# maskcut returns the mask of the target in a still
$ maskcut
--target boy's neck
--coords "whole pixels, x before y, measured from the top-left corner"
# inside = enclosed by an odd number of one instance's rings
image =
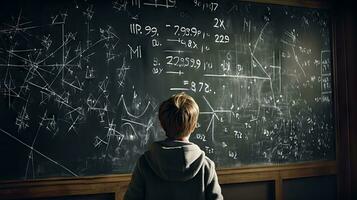
[[[177,138],[168,138],[168,140],[174,140],[186,142],[189,142],[189,136],[185,137]]]
[[[181,138],[177,138],[177,140],[182,141],[189,142],[189,137],[185,137]]]

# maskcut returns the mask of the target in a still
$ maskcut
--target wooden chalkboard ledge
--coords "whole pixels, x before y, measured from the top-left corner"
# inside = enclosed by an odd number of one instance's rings
[[[332,175],[336,174],[336,161],[320,161],[316,162],[307,162],[295,164],[269,165],[271,166],[260,166],[254,167],[254,166],[238,168],[234,169],[222,169],[218,171],[219,180],[221,184],[240,183],[250,182],[265,181],[281,179],[287,179],[309,177],[315,176]]]
[[[126,190],[131,177],[130,173],[122,175],[117,175],[99,176],[75,178],[56,178],[37,180],[7,181],[0,182],[0,199],[15,199],[55,197],[65,196],[115,193],[115,194],[117,200],[121,199]],[[336,175],[336,161],[320,161],[318,162],[312,162],[295,164],[291,164],[264,166],[254,166],[231,169],[223,169],[217,170],[219,180],[221,184],[227,184],[242,183],[264,181],[275,181],[277,199],[280,199],[279,196],[282,192],[281,184],[282,180],[287,179],[309,177],[315,176],[332,175]]]
[[[263,166],[256,167],[252,166],[248,167],[233,169],[223,169],[218,171],[219,180],[220,184],[229,184],[242,183],[264,181],[275,181],[275,200],[283,200],[283,180],[289,179],[311,177],[318,176],[333,175],[337,175],[337,170],[336,161],[319,161],[317,162],[309,162],[294,164],[288,164],[267,166]]]
[[[123,175],[93,176],[94,177],[67,178],[55,178],[36,180],[11,181],[5,182],[0,182],[0,199],[14,199],[51,197],[55,197],[77,195],[103,194],[106,193],[115,193],[115,195],[122,194],[126,191],[127,186],[131,178],[131,174],[125,174]]]

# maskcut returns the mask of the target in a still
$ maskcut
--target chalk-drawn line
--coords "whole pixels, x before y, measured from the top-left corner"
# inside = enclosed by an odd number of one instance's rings
[[[265,29],[269,23],[270,22],[266,22],[261,30],[259,35],[256,41],[253,49],[252,54],[254,54],[258,43],[261,39],[262,41],[262,35]]]
[[[28,148],[41,156],[53,163],[60,167],[74,176],[76,176],[77,177],[78,175],[63,165],[51,158],[47,156],[31,146],[27,144],[21,140],[14,136],[8,132],[0,128],[1,133],[2,132],[14,140],[18,142],[24,146]]]
[[[170,91],[190,91],[190,89],[188,88],[170,88]]]
[[[270,78],[268,77],[253,76],[241,75],[235,75],[219,74],[203,74],[203,76],[210,77],[228,78],[234,78],[251,79],[266,80],[270,80]]]
[[[146,132],[147,131],[152,127],[152,124],[148,123],[150,124],[145,124],[131,120],[123,118],[121,120],[126,122],[127,123],[135,124],[146,128]]]
[[[121,95],[119,100],[118,101],[117,105],[120,105],[120,103],[123,103],[124,108],[126,112],[129,116],[137,119],[138,118],[142,117],[146,112],[151,104],[151,102],[149,101],[146,106],[144,110],[142,111],[143,112],[137,115],[135,115],[129,112],[129,111],[124,98],[124,95]]]
[[[209,107],[211,111],[204,111],[200,112],[200,114],[205,115],[212,115],[209,124],[207,125],[206,132],[208,132],[210,128],[211,130],[211,138],[213,143],[216,143],[215,136],[215,121],[216,119],[219,120],[217,113],[230,113],[233,111],[229,110],[217,110],[213,109],[213,108],[205,96],[203,96],[203,98]]]

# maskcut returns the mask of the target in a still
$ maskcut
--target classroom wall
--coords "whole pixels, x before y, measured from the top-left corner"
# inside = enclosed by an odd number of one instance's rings
[[[349,94],[350,110],[349,115],[351,123],[350,126],[351,148],[350,152],[351,152],[352,185],[351,183],[352,193],[352,199],[357,199],[357,141],[357,91],[356,87],[357,85],[357,77],[356,79],[357,73],[357,38],[356,40],[357,32],[357,15],[355,10],[353,10],[352,13],[350,25],[351,29],[349,36],[351,40],[348,47],[351,59],[349,67],[348,79],[350,87],[349,88]]]
[[[351,9],[348,13],[347,20],[347,24],[349,31],[347,35],[347,69],[348,73],[347,80],[348,93],[349,111],[349,133],[348,137],[350,138],[350,143],[349,147],[350,157],[351,181],[351,199],[357,199],[357,189],[356,191],[357,185],[357,122],[357,84],[357,52],[356,48],[357,42],[356,35],[357,37],[357,16],[356,11]]]
[[[357,199],[357,122],[357,96],[356,92],[357,80],[356,76],[357,74],[357,52],[356,48],[357,42],[356,38],[357,32],[357,14],[352,1],[342,0],[344,1],[332,1],[332,15],[336,21],[336,54],[337,58],[335,64],[338,69],[335,77],[338,84],[336,98],[338,98],[337,113],[336,118],[339,126],[337,135],[338,151],[339,177],[338,181],[339,199]]]

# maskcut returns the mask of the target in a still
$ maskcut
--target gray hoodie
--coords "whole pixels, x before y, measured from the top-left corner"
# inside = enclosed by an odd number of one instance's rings
[[[185,142],[174,140],[167,140],[153,143],[148,151],[143,154],[139,159],[134,170],[129,187],[124,197],[124,200],[168,200],[191,200],[223,200],[214,164],[197,145],[189,142]]]

